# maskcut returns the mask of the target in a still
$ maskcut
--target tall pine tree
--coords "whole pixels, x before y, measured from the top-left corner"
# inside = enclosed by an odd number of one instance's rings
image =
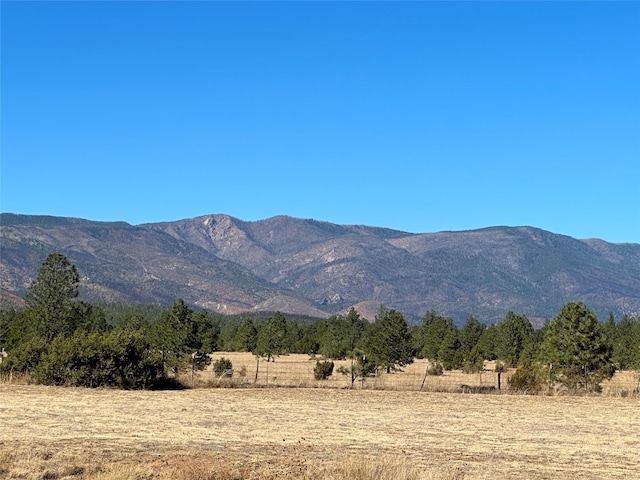
[[[75,313],[76,301],[80,279],[76,268],[67,257],[60,253],[50,253],[39,270],[37,277],[32,283],[26,296],[26,301],[29,308],[29,314],[35,326],[36,333],[49,342],[59,335],[70,336],[76,328]]]

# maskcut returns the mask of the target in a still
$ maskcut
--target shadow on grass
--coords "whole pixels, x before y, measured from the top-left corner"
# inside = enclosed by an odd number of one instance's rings
[[[186,390],[191,388],[178,379],[166,377],[162,377],[157,380],[150,389],[154,391],[171,390]]]

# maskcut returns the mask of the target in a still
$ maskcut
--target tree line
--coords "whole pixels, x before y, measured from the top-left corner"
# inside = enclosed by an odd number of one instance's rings
[[[640,369],[640,318],[624,316],[617,323],[612,314],[605,322],[599,322],[594,312],[581,302],[569,302],[539,330],[534,329],[526,316],[508,312],[503,321],[487,326],[471,315],[460,328],[449,318],[430,310],[425,314],[420,325],[409,326],[400,311],[381,306],[373,322],[363,319],[353,307],[346,316],[335,315],[323,320],[289,319],[279,312],[260,318],[225,316],[191,308],[178,298],[170,308],[147,306],[120,306],[91,304],[78,300],[79,275],[75,266],[63,254],[53,253],[47,257],[26,295],[27,308],[0,311],[0,346],[9,353],[0,366],[1,371],[27,374],[37,383],[94,387],[151,388],[164,384],[179,370],[204,368],[209,362],[209,354],[215,351],[245,351],[268,361],[287,353],[309,354],[332,359],[351,359],[350,368],[342,368],[340,372],[351,377],[351,381],[371,375],[396,372],[417,358],[430,360],[429,374],[437,375],[446,370],[461,369],[468,374],[481,371],[486,360],[495,360],[498,369],[518,368],[510,380],[514,388],[536,392],[550,384],[561,385],[571,391],[598,391],[603,380],[612,376],[617,369]],[[333,370],[319,364],[317,370],[330,375]]]

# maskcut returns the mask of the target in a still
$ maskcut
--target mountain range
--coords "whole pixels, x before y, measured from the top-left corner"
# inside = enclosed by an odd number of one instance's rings
[[[100,222],[74,218],[5,214],[0,214],[0,285],[2,302],[18,304],[48,254],[55,251],[65,254],[76,265],[81,277],[81,297],[89,301],[170,304],[180,297],[191,305],[222,313],[273,312],[318,317],[345,312],[352,306],[371,321],[380,305],[400,310],[411,324],[417,322],[430,309],[461,324],[471,314],[486,324],[503,319],[508,311],[526,315],[535,325],[553,317],[566,301],[583,301],[603,319],[611,312],[618,317],[624,314],[640,315],[640,243],[614,244],[596,239],[581,240],[531,227],[492,227],[469,231],[414,234],[390,229],[360,225],[345,225],[281,216],[250,222],[219,214],[169,222],[132,225],[122,222]]]

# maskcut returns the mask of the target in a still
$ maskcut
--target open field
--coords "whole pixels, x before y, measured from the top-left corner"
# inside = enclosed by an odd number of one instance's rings
[[[94,480],[155,479],[270,479],[281,478],[322,479],[514,479],[621,479],[640,478],[640,401],[636,398],[451,394],[409,391],[274,388],[196,389],[181,391],[115,391],[4,384],[0,384],[0,479],[90,479]]]

